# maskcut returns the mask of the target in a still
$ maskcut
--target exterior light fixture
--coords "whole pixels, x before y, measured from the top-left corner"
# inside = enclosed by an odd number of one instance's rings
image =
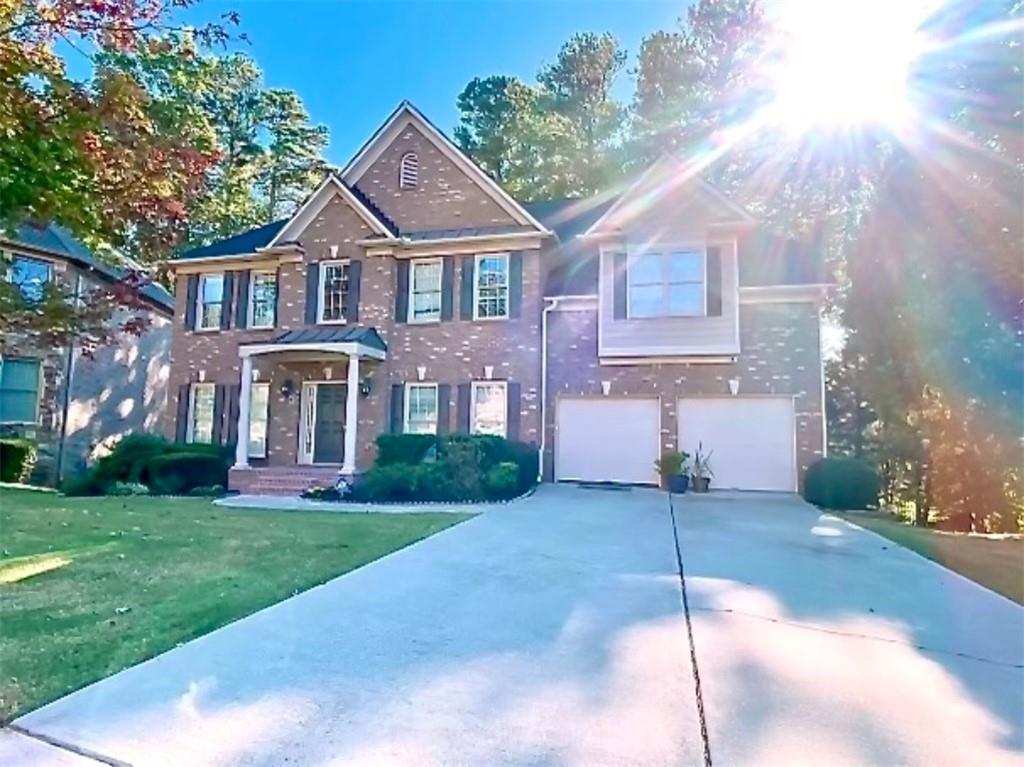
[[[602,390],[604,396],[609,396],[611,389],[611,381],[606,380],[601,382],[601,386]]]
[[[740,378],[733,378],[728,380],[729,391],[732,396],[736,396],[739,390]]]

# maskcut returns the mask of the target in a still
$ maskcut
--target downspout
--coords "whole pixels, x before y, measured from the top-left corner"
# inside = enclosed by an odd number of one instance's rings
[[[547,392],[548,344],[548,314],[557,307],[560,300],[556,297],[552,298],[544,298],[546,304],[542,311],[541,382],[541,423],[539,457],[538,482],[543,481],[543,474],[546,444],[547,423],[546,418]]]
[[[60,433],[55,467],[56,479],[58,486],[61,484],[63,476],[63,468],[65,452],[65,442],[67,434],[67,422],[70,405],[72,383],[74,371],[74,341],[69,339],[65,359],[63,400],[62,404]],[[82,275],[77,273],[74,294],[76,304],[81,301]]]

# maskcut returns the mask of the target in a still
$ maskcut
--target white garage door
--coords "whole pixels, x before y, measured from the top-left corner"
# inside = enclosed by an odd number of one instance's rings
[[[574,398],[560,398],[557,403],[555,472],[558,480],[633,483],[657,483],[658,479],[654,464],[660,449],[660,408],[658,399]]]
[[[796,487],[794,416],[793,400],[789,398],[748,398],[736,397],[719,399],[683,399],[678,402],[678,431],[680,448],[693,455],[701,442],[705,451],[713,451],[710,461],[713,472],[712,487],[751,490],[794,491]]]

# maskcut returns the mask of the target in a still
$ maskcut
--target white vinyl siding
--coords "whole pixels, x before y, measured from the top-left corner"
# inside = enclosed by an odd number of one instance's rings
[[[474,277],[474,319],[494,319],[507,318],[509,314],[508,296],[509,292],[509,254],[476,255]]]
[[[221,325],[224,295],[224,274],[204,274],[200,276],[197,299],[197,328],[202,330],[219,329]]]
[[[252,328],[269,328],[274,327],[278,286],[277,285],[277,272],[268,271],[264,272],[253,272],[251,276],[247,325]]]
[[[269,406],[270,383],[253,383],[251,390],[248,457],[263,458],[267,456],[267,434]]]
[[[345,323],[345,306],[348,289],[348,261],[326,261],[319,264],[319,283],[318,324]]]
[[[431,259],[429,260],[415,260],[410,263],[409,310],[408,322],[417,323],[439,321],[441,316],[442,282],[442,259]]]
[[[505,437],[507,432],[507,386],[505,382],[491,381],[472,382],[471,391],[472,395],[471,420],[471,432],[475,434],[490,435]]]
[[[190,396],[188,442],[205,443],[211,443],[213,439],[213,428],[215,404],[215,383],[193,383],[190,388]]]
[[[405,402],[404,432],[411,434],[437,434],[438,405],[438,392],[436,384],[417,384],[406,384]]]

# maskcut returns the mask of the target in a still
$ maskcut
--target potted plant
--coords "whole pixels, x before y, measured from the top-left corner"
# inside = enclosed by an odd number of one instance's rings
[[[707,493],[709,489],[710,480],[714,475],[710,463],[710,458],[714,451],[704,453],[702,443],[699,443],[694,458],[691,478],[694,492],[701,493]]]
[[[689,481],[688,466],[689,454],[685,452],[665,451],[659,460],[655,460],[655,466],[661,477],[662,487],[670,492],[682,494],[686,492]]]

